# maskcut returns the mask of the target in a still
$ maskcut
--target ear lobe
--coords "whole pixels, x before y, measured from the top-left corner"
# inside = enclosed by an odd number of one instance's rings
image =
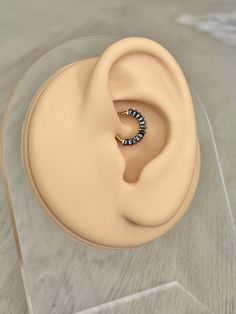
[[[114,44],[106,50],[97,63],[92,74],[87,91],[93,100],[90,105],[96,104],[95,99],[106,96],[107,100],[103,108],[109,112],[110,119],[117,114],[113,110],[112,101],[116,109],[125,109],[134,106],[142,111],[147,118],[148,132],[143,143],[131,148],[119,146],[126,162],[126,168],[124,172],[124,181],[120,188],[123,205],[123,215],[129,220],[140,226],[161,226],[174,217],[184,201],[192,181],[197,157],[197,139],[194,114],[191,98],[188,87],[182,72],[175,60],[163,47],[148,39],[128,38]],[[116,134],[122,132],[122,124],[114,124],[113,129]]]

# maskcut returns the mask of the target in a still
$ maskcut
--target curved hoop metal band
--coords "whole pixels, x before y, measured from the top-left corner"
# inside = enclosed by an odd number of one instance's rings
[[[139,124],[139,130],[137,134],[131,138],[127,138],[123,139],[118,135],[117,134],[116,139],[124,145],[129,146],[135,145],[136,144],[140,142],[143,138],[145,136],[147,127],[146,122],[143,115],[135,109],[131,109],[131,108],[126,111],[118,112],[118,115],[126,115],[136,119]]]

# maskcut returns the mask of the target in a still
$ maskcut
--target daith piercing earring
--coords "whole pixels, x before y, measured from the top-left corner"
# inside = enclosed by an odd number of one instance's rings
[[[127,138],[123,139],[118,135],[117,134],[116,139],[124,145],[129,146],[134,145],[140,142],[143,138],[146,133],[147,126],[143,115],[135,109],[131,109],[131,108],[126,111],[118,112],[118,115],[124,115],[132,117],[136,119],[139,124],[139,130],[137,134],[131,138]]]

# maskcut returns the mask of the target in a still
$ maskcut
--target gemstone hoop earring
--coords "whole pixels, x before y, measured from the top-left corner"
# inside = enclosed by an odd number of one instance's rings
[[[116,135],[116,139],[124,145],[127,146],[131,146],[136,144],[140,142],[144,137],[146,133],[147,125],[143,115],[135,109],[131,109],[131,108],[125,111],[118,112],[118,115],[125,115],[134,118],[138,122],[139,126],[139,130],[137,134],[131,138],[127,138],[123,139],[118,135]]]

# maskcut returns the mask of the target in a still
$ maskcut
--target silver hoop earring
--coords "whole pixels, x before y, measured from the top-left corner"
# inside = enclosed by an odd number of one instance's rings
[[[126,138],[122,139],[119,135],[116,135],[116,139],[124,145],[127,146],[131,146],[137,144],[142,141],[146,133],[147,125],[143,115],[135,109],[131,109],[131,108],[126,111],[124,111],[118,112],[118,115],[125,115],[133,118],[137,121],[139,125],[139,129],[138,133],[131,138]]]

